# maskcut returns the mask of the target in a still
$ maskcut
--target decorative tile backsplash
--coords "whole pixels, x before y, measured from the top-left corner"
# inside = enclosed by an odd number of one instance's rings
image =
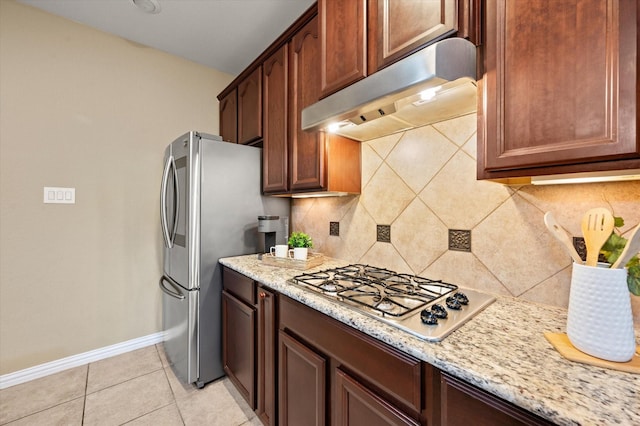
[[[516,297],[539,303],[566,307],[568,303],[572,260],[545,227],[543,219],[545,211],[552,211],[559,222],[575,237],[581,237],[580,223],[583,213],[592,207],[606,207],[625,219],[624,234],[640,221],[640,181],[548,186],[511,186],[476,180],[476,114],[472,114],[362,143],[362,192],[360,196],[294,199],[292,210],[292,230],[303,230],[312,236],[316,251],[337,258],[385,267],[402,272],[417,274],[488,292]],[[474,240],[470,252],[450,248],[450,230],[467,230]],[[390,225],[389,242],[378,242],[378,225]],[[636,324],[640,324],[640,297],[631,296]],[[327,222],[339,222],[339,237],[327,231]],[[456,236],[456,248],[465,239]]]

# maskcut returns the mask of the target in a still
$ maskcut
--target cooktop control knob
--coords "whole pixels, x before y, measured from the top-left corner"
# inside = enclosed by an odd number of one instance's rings
[[[446,310],[442,305],[438,304],[434,304],[431,308],[431,312],[438,318],[445,319],[448,315]]]
[[[449,309],[456,310],[460,310],[462,306],[460,301],[456,298],[454,296],[450,296],[446,298],[446,304]]]
[[[434,325],[438,324],[438,319],[435,314],[431,311],[426,309],[421,311],[420,317],[422,322],[429,325]]]
[[[460,304],[464,305],[468,305],[469,301],[467,296],[463,293],[461,292],[456,292],[453,296]]]

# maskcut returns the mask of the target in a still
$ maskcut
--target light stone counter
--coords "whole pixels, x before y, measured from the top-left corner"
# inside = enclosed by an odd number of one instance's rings
[[[543,332],[565,332],[566,310],[498,296],[495,302],[441,342],[425,342],[403,331],[338,304],[312,292],[285,282],[302,271],[265,265],[255,255],[221,258],[220,263],[388,344],[435,366],[444,371],[560,425],[640,425],[640,375],[594,367],[566,360],[545,339]],[[335,259],[326,259],[321,266],[310,271],[326,269],[349,264]]]

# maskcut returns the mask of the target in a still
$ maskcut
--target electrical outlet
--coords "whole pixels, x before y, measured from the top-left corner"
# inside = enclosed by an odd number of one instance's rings
[[[339,236],[339,222],[330,222],[329,225],[329,235],[332,236]]]

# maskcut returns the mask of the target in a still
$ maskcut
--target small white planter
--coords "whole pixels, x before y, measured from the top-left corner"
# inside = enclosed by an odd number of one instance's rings
[[[592,267],[574,263],[573,265],[567,324],[567,335],[572,344],[581,351],[595,357],[616,362],[627,362],[633,358],[636,347],[630,298],[627,282],[627,270]]]

